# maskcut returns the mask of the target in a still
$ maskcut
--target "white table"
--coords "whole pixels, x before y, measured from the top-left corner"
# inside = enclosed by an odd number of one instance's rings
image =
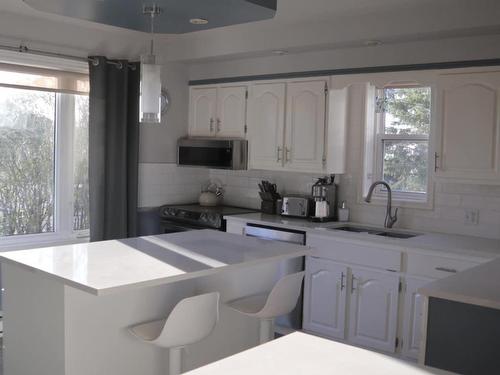
[[[269,290],[274,286],[280,268],[297,261],[309,251],[307,247],[258,239],[209,230],[201,230],[181,233],[0,253],[4,294],[4,373],[30,375],[164,375],[168,368],[165,350],[138,341],[128,333],[127,328],[137,323],[166,317],[177,302],[186,297],[212,291],[220,291],[222,301]],[[190,347],[185,358],[185,369],[193,368],[248,348],[258,343],[258,322],[221,307],[220,323],[209,338]]]
[[[411,375],[448,374],[452,373],[434,369],[421,367],[392,357],[355,347],[302,333],[296,332],[281,338],[189,372],[185,375],[309,375]]]

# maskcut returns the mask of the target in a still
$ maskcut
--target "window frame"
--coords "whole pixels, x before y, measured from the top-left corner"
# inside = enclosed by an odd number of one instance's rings
[[[73,164],[74,158],[74,126],[63,126],[63,124],[74,124],[75,118],[75,95],[86,95],[82,93],[76,93],[54,92],[53,90],[30,88],[30,90],[54,93],[55,97],[54,171],[54,231],[47,233],[38,233],[7,236],[0,236],[0,251],[31,248],[32,247],[49,246],[85,242],[89,241],[89,230],[73,230],[74,200],[73,194],[74,168]],[[0,87],[26,89],[26,87],[0,84]]]
[[[435,84],[430,82],[423,83],[415,81],[405,81],[401,82],[389,82],[384,85],[377,87],[371,86],[372,90],[368,89],[367,94],[367,102],[373,102],[372,106],[367,106],[367,119],[372,118],[372,121],[367,121],[365,126],[373,126],[372,135],[373,146],[369,147],[365,146],[365,151],[371,148],[371,166],[368,166],[365,159],[365,166],[363,169],[363,189],[362,198],[366,197],[368,188],[372,182],[383,180],[384,141],[426,141],[428,145],[427,178],[426,193],[393,191],[393,205],[401,207],[429,209],[433,209],[434,193],[434,185],[433,181],[435,172],[433,168],[435,151],[436,121],[436,98],[437,92]],[[385,88],[417,88],[419,87],[429,87],[431,91],[431,116],[429,134],[428,136],[420,135],[399,135],[385,134],[385,113],[376,111],[376,101]],[[378,204],[385,204],[387,197],[387,193],[385,188],[381,186],[377,186],[373,194],[373,203]]]

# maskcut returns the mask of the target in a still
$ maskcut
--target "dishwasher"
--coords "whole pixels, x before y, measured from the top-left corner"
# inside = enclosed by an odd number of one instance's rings
[[[254,237],[267,240],[271,240],[301,245],[305,245],[306,241],[306,232],[295,230],[264,225],[251,223],[247,223],[244,232],[245,236]],[[277,318],[275,322],[275,329],[278,334],[285,334],[295,330],[300,330],[302,327],[302,317],[303,293],[301,293],[296,308],[290,314],[283,316]],[[277,281],[288,274],[299,272],[304,270],[304,257],[300,257],[285,261],[279,268],[279,274],[275,276]]]

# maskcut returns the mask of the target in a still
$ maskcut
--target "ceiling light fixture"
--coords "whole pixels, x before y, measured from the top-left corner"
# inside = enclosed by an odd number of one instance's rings
[[[154,54],[154,18],[161,13],[161,8],[155,4],[151,5],[143,5],[143,14],[149,16],[151,20],[151,30],[150,53],[141,56],[141,69],[140,92],[140,123],[154,123],[156,124],[161,122],[161,66],[156,63],[156,57]]]
[[[289,53],[288,51],[284,50],[274,50],[271,52],[275,55],[283,56],[284,55],[288,55]]]
[[[202,18],[193,18],[189,20],[190,23],[194,25],[205,25],[209,23],[210,22],[206,19]]]
[[[363,42],[364,46],[378,46],[382,44],[382,41],[378,40],[367,40]]]

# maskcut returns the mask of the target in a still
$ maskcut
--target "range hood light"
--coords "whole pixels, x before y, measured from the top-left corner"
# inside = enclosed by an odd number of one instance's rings
[[[210,22],[206,19],[202,18],[193,18],[189,20],[190,23],[194,25],[205,25],[209,23]]]

